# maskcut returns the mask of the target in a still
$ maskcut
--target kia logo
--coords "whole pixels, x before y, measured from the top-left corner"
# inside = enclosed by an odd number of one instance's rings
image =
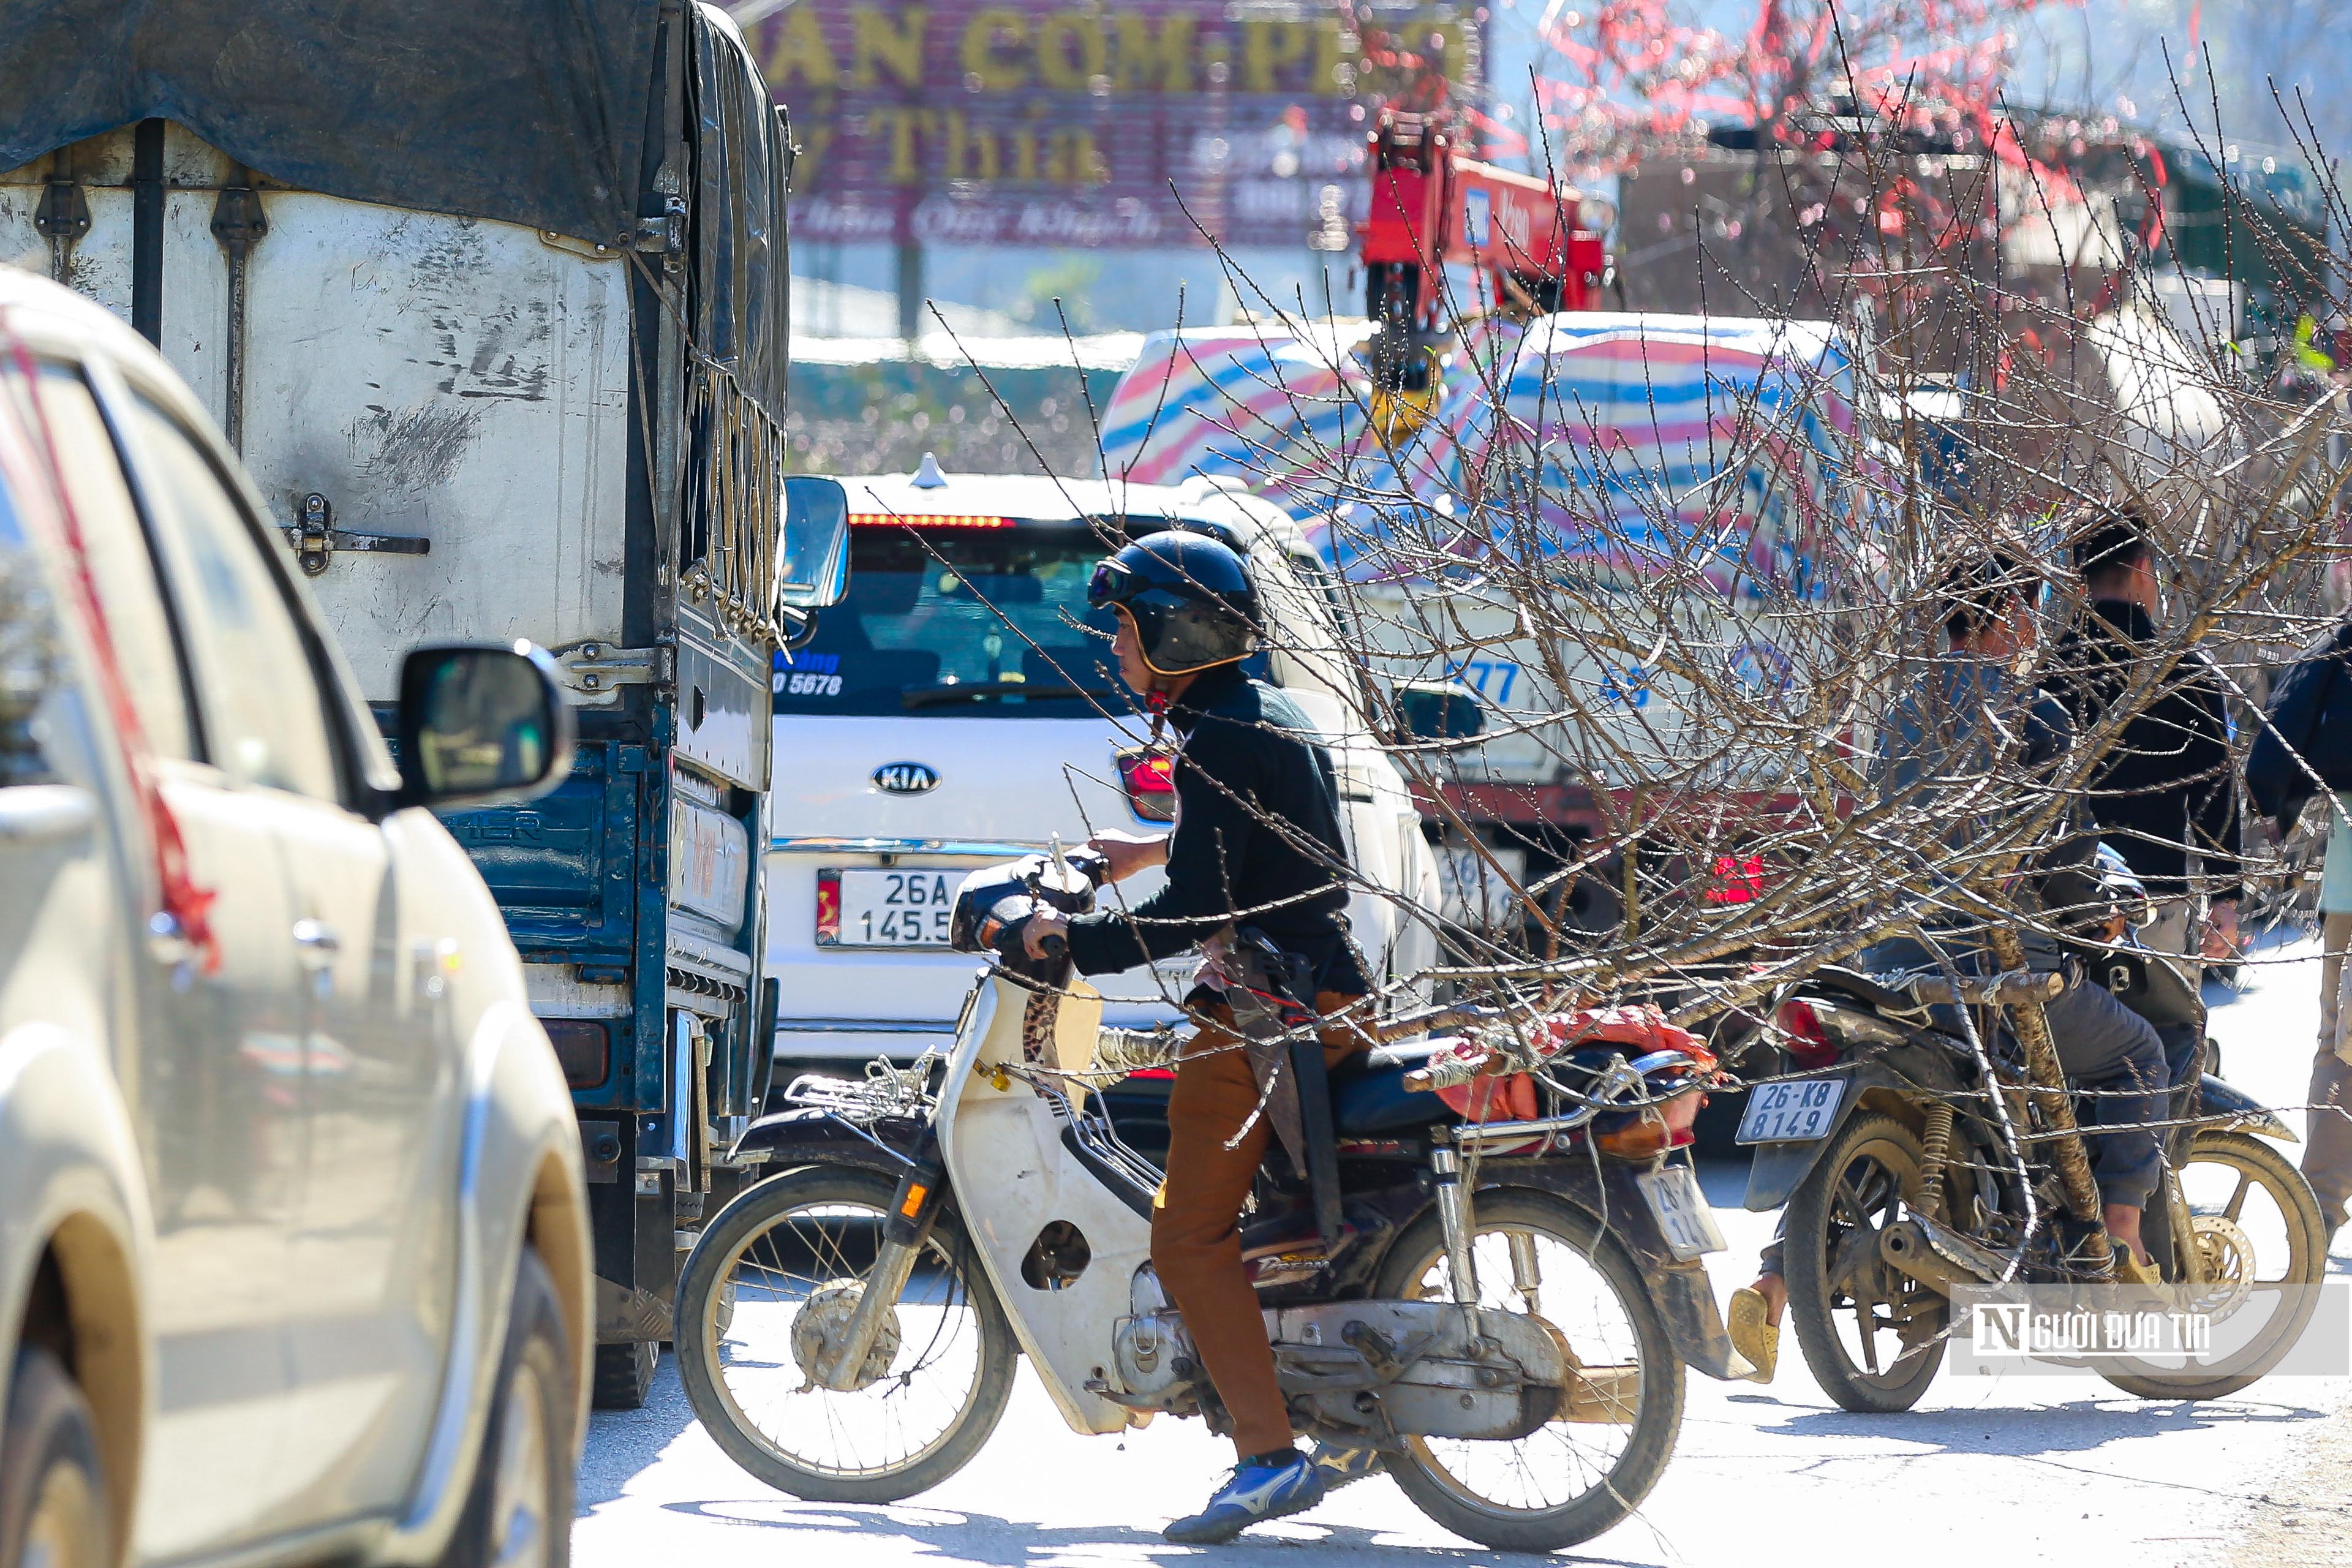
[[[875,785],[885,793],[909,795],[926,794],[938,786],[940,780],[938,773],[929,765],[914,762],[897,762],[879,766],[871,775]]]

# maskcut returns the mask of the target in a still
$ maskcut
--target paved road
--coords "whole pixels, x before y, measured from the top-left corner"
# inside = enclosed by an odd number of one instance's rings
[[[2352,1454],[2352,1378],[2271,1379],[2234,1397],[2199,1405],[2143,1403],[2075,1378],[1941,1379],[1915,1413],[1885,1418],[1843,1414],[1810,1381],[1791,1342],[1775,1385],[1719,1384],[1694,1374],[1677,1458],[1638,1517],[1581,1549],[1580,1559],[1627,1565],[1745,1564],[1848,1554],[1862,1542],[1910,1568],[2091,1562],[2301,1563],[2352,1561],[2352,1498],[2340,1479]],[[1163,1420],[1120,1438],[1079,1438],[1064,1426],[1024,1365],[1011,1408],[990,1447],[961,1476],[911,1503],[884,1508],[814,1505],[769,1492],[723,1457],[698,1428],[667,1364],[648,1408],[594,1419],[572,1550],[581,1568],[739,1560],[767,1565],[971,1563],[1010,1568],[1137,1563],[1192,1554],[1159,1538],[1165,1520],[1195,1508],[1230,1454],[1196,1424]],[[1514,1561],[1468,1546],[1425,1521],[1385,1479],[1349,1488],[1312,1513],[1256,1531],[1227,1553],[1303,1568]],[[2212,992],[2229,1077],[2275,1104],[2301,1100],[2315,1022],[2315,959],[2294,947],[2249,970],[2242,993]],[[1738,1210],[1741,1174],[1726,1167],[1706,1176],[1733,1251],[1711,1260],[1719,1294],[1744,1281],[1771,1218]],[[2352,1274],[2352,1240],[2333,1265]]]

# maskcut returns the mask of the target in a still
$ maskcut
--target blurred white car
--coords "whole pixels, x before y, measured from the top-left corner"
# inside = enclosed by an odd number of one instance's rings
[[[906,1057],[948,1043],[974,960],[948,951],[949,901],[966,869],[1063,840],[1073,845],[1107,827],[1144,834],[1167,826],[1173,783],[1109,658],[1108,613],[1087,611],[1085,594],[1095,563],[1129,539],[1176,525],[1210,532],[1244,554],[1277,637],[1246,669],[1287,689],[1317,724],[1339,773],[1349,856],[1360,881],[1349,916],[1374,976],[1412,977],[1434,963],[1438,879],[1419,810],[1364,715],[1360,667],[1345,656],[1318,560],[1289,518],[1272,503],[1203,481],[1176,489],[1028,477],[942,474],[928,460],[916,475],[845,479],[853,519],[849,595],[822,615],[812,644],[780,659],[773,683],[775,766],[767,869],[768,973],[782,982],[775,1053],[782,1063]],[[1111,999],[1106,1021],[1129,1026],[1174,1017],[1197,961],[1186,956],[1096,981]],[[1157,888],[1157,871],[1121,886],[1131,901]]]
[[[480,875],[425,806],[529,794],[569,768],[570,721],[544,656],[526,648],[425,648],[406,663],[397,772],[239,467],[163,358],[114,316],[47,281],[0,267],[0,1568],[205,1563],[564,1563],[594,1323],[582,1149],[562,1072],[527,1002],[521,968]]]

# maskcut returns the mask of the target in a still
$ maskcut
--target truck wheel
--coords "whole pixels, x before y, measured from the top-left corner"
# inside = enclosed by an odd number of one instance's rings
[[[26,1347],[16,1355],[4,1426],[0,1426],[0,1568],[104,1568],[110,1561],[110,1521],[92,1419],[86,1400],[58,1358],[46,1348]]]
[[[596,1348],[592,1401],[594,1408],[612,1410],[640,1409],[646,1401],[660,1355],[660,1344],[651,1342],[600,1345]]]
[[[465,1510],[440,1568],[567,1568],[574,1496],[574,1363],[552,1284],[534,1250],[525,1247],[519,1265],[513,1307],[489,1406],[488,1422]]]

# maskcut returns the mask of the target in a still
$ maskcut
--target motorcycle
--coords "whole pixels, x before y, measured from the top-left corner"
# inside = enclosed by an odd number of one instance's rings
[[[1786,1205],[1782,1252],[1790,1320],[1809,1370],[1845,1410],[1889,1414],[1915,1406],[1943,1365],[1956,1291],[1997,1283],[2050,1284],[2126,1279],[2139,1270],[2107,1247],[2068,1094],[2052,1064],[2040,1073],[2006,1015],[2054,992],[2061,977],[2020,971],[1982,978],[1867,973],[1832,965],[1789,987],[1753,1047],[1778,1051],[1774,1072],[1752,1087],[1737,1139],[1756,1147],[1745,1206],[1757,1212]],[[2169,1106],[2165,1173],[2142,1223],[2156,1279],[2218,1320],[2255,1311],[2244,1344],[2220,1365],[2102,1360],[2098,1370],[2117,1389],[2149,1399],[2207,1399],[2231,1393],[2263,1377],[2294,1344],[2312,1315],[2326,1272],[2328,1232],[2302,1173],[2262,1139],[2293,1141],[2293,1131],[2251,1097],[2202,1069],[2204,1048]],[[2193,991],[2177,967],[2123,941],[2076,946],[2089,975],[2158,1025],[2202,1022]],[[1969,1008],[1973,1037],[1930,1015],[1934,1006]]]
[[[974,1458],[1005,1410],[1016,1353],[1025,1354],[1066,1424],[1079,1434],[1116,1435],[1167,1413],[1227,1429],[1225,1413],[1150,1256],[1150,1215],[1162,1173],[1122,1142],[1097,1102],[1100,1086],[1142,1062],[1173,1060],[1173,1041],[1100,1027],[1101,999],[1058,951],[1032,960],[1021,942],[1024,916],[1041,907],[1086,913],[1104,869],[1097,860],[1057,851],[971,872],[956,897],[952,945],[991,958],[973,978],[950,1050],[902,1068],[877,1061],[862,1080],[803,1077],[734,1150],[773,1172],[709,1221],[677,1286],[676,1349],[691,1404],[721,1448],[765,1484],[807,1500],[886,1502],[937,1487]],[[1590,1539],[1627,1517],[1669,1462],[1682,1415],[1685,1363],[1722,1379],[1746,1373],[1725,1332],[1700,1256],[1723,1246],[1681,1147],[1714,1065],[1702,1047],[1637,1051],[1549,1023],[1458,1007],[1386,1026],[1383,1043],[1333,1069],[1328,1085],[1339,1223],[1276,1153],[1262,1171],[1242,1239],[1295,1430],[1343,1450],[1376,1450],[1410,1500],[1446,1529],[1493,1549],[1552,1550]],[[1538,1072],[1480,1080],[1476,1040],[1392,1037],[1464,1020],[1518,1039],[1535,1027],[1554,1048],[1510,1058]]]

